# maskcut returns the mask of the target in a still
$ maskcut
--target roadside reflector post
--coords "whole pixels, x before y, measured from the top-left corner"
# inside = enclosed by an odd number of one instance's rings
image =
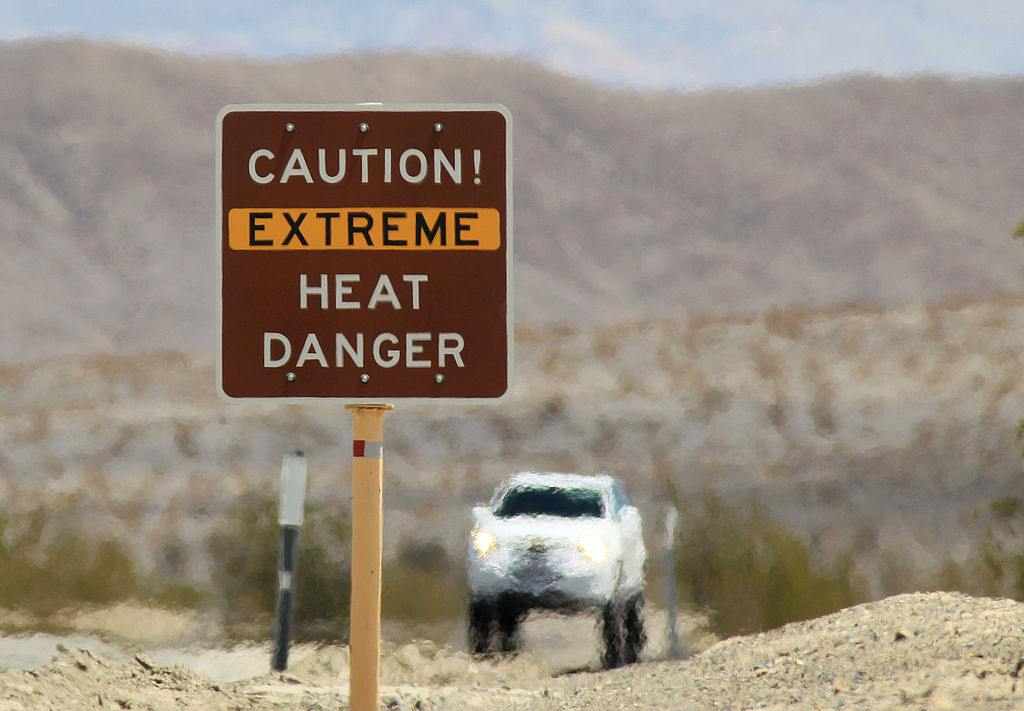
[[[350,675],[349,708],[353,711],[377,711],[379,690],[382,544],[382,498],[383,414],[395,408],[391,404],[352,404],[345,407],[353,413],[352,527],[350,638]]]
[[[302,450],[293,450],[284,456],[282,466],[279,510],[280,540],[274,632],[274,647],[272,657],[272,670],[281,672],[287,668],[297,567],[299,530],[302,523],[307,471],[306,461]]]
[[[679,659],[683,656],[680,647],[676,627],[676,615],[675,534],[678,518],[678,511],[674,506],[668,505],[665,509],[665,547],[664,568],[666,591],[667,621],[667,650],[666,655],[668,659]]]

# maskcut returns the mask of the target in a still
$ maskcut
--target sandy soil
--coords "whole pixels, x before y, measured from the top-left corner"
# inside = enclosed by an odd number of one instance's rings
[[[385,646],[381,673],[381,708],[392,709],[678,709],[835,708],[1024,709],[1024,604],[1002,599],[976,598],[950,593],[920,593],[897,596],[764,633],[723,640],[682,661],[649,661],[612,671],[598,671],[590,662],[557,654],[558,645],[572,637],[580,643],[573,654],[586,655],[585,620],[532,620],[524,637],[525,652],[515,657],[480,659],[427,641]],[[0,670],[0,711],[39,709],[331,709],[347,708],[348,656],[346,647],[295,647],[288,673],[259,672],[233,681],[218,680],[195,667],[205,662],[214,673],[231,659],[268,660],[267,648],[215,652],[194,650],[177,661],[144,653],[95,652],[61,643],[52,659],[36,668]],[[39,638],[3,641],[9,655],[11,646],[39,644]],[[565,669],[566,661],[585,662],[578,670]]]

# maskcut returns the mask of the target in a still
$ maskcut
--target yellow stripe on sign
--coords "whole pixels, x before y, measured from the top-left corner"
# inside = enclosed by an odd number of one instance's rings
[[[230,210],[228,218],[229,247],[233,250],[496,250],[501,246],[500,213],[496,208],[373,208],[236,208]]]

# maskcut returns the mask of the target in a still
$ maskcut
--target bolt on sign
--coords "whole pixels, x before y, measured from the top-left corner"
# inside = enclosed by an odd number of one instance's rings
[[[435,105],[237,105],[222,109],[217,122],[217,192],[220,240],[221,304],[218,386],[227,399],[273,398],[292,401],[332,399],[371,402],[399,399],[499,399],[510,387],[512,336],[511,295],[511,117],[503,105]]]

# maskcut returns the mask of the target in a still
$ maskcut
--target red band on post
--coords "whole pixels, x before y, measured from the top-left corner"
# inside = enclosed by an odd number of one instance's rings
[[[353,440],[353,456],[356,458],[382,458],[383,446],[382,442],[359,440]]]

